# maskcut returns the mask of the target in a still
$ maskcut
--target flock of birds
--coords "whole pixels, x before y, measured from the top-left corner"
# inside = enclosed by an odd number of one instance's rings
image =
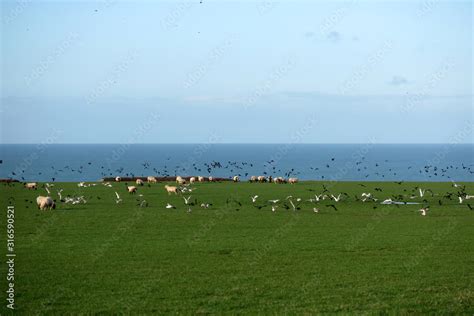
[[[307,170],[297,170],[293,168],[284,169],[278,166],[278,162],[272,159],[264,162],[261,170],[255,163],[243,161],[228,161],[224,162],[218,161],[184,164],[172,164],[172,157],[167,157],[164,164],[158,167],[154,166],[149,162],[140,163],[141,170],[137,172],[126,172],[125,167],[113,167],[105,165],[96,165],[91,161],[78,166],[66,165],[60,168],[51,165],[47,170],[40,171],[35,174],[25,174],[26,169],[9,171],[9,177],[24,181],[28,178],[38,176],[44,180],[54,182],[58,179],[75,178],[83,178],[98,173],[103,177],[108,177],[118,174],[128,177],[143,176],[152,172],[156,175],[163,177],[176,176],[180,174],[225,174],[236,175],[242,178],[248,177],[250,173],[272,176],[281,175],[288,177],[301,175],[303,171],[306,176],[310,174],[312,179],[333,180],[330,176],[339,173],[341,167],[334,156],[319,166],[309,166]],[[381,162],[369,162],[363,157],[350,166],[360,179],[392,179],[401,178],[406,172],[417,173],[425,179],[438,179],[444,181],[449,180],[453,171],[459,174],[465,173],[469,177],[474,174],[474,164],[468,165],[447,165],[443,167],[428,165],[419,167],[411,166],[402,167],[408,169],[404,172],[401,167],[390,165],[388,159]]]
[[[472,211],[473,207],[467,201],[474,197],[466,192],[466,187],[452,181],[451,187],[455,190],[436,195],[432,190],[415,186],[411,190],[404,188],[404,194],[394,194],[383,199],[379,198],[383,193],[383,188],[375,187],[373,192],[364,192],[359,195],[353,195],[354,201],[363,203],[372,202],[375,210],[379,204],[400,206],[418,204],[423,206],[418,210],[422,216],[426,216],[430,209],[429,203],[438,200],[438,205],[443,205],[447,200],[466,205]],[[290,194],[284,198],[278,198],[266,200],[262,200],[258,194],[250,196],[248,202],[251,206],[259,210],[266,209],[275,212],[279,209],[298,211],[307,208],[309,202],[309,209],[316,213],[320,213],[322,207],[338,211],[337,203],[353,199],[347,192],[332,192],[325,184],[321,184],[322,188],[317,194],[315,188],[307,188],[312,193],[309,198],[294,197]],[[124,201],[117,189],[124,184],[130,194],[136,197],[136,206],[141,208],[150,206],[143,194],[137,193],[136,187],[130,187],[127,183],[111,182],[92,183],[78,182],[77,187],[81,189],[77,191],[83,193],[85,188],[102,185],[111,189],[114,193],[115,203],[119,204]],[[214,205],[209,201],[200,201],[191,194],[200,188],[190,183],[178,185],[175,194],[179,194],[188,213],[191,213],[194,207],[206,209]],[[42,187],[50,197],[57,195],[61,203],[73,205],[80,204],[86,204],[91,197],[87,198],[83,195],[65,195],[63,188],[55,188],[55,184],[45,183]],[[229,197],[224,204],[227,209],[234,208],[238,211],[244,203],[234,197]],[[177,207],[170,202],[165,202],[164,209],[176,209]],[[368,187],[363,183],[358,183],[362,187]],[[96,196],[99,201],[104,197]],[[401,185],[402,181],[394,183]],[[431,197],[430,202],[426,197]],[[132,192],[129,188],[135,188]],[[13,185],[7,182],[6,185]],[[149,187],[153,186],[148,182]]]

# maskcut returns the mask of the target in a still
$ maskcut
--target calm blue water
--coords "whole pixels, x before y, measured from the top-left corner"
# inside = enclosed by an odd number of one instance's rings
[[[380,180],[391,181],[395,180],[416,181],[474,181],[474,145],[380,145],[366,144],[356,145],[270,144],[204,144],[174,145],[156,144],[118,145],[114,144],[98,145],[56,145],[0,145],[0,178],[11,178],[28,181],[52,181],[53,176],[56,181],[95,181],[105,176],[120,175],[124,176],[171,175],[211,175],[217,177],[229,177],[240,174],[242,179],[254,175],[295,176],[305,180]]]

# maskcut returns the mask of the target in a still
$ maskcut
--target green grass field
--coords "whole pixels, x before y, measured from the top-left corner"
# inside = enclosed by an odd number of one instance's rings
[[[306,200],[322,192],[322,182],[304,182],[293,185],[234,183],[196,183],[191,199],[213,204],[207,210],[194,205],[190,214],[181,196],[168,196],[161,183],[140,187],[137,195],[126,194],[125,183],[113,183],[113,189],[102,185],[79,189],[75,183],[56,183],[52,191],[63,188],[63,194],[84,195],[88,204],[72,205],[59,203],[55,211],[39,211],[34,201],[38,194],[45,195],[45,190],[31,191],[25,189],[18,183],[12,186],[1,184],[2,218],[1,222],[2,254],[6,262],[6,217],[8,201],[15,207],[15,307],[22,315],[103,312],[214,314],[229,313],[366,313],[474,313],[474,212],[455,198],[451,200],[443,197],[446,192],[458,192],[448,183],[381,183],[365,182],[366,188],[354,182],[325,183],[331,193],[347,192],[349,196],[337,203],[326,200],[317,205],[305,201],[297,211],[287,210],[282,205],[273,213],[269,205],[258,210],[251,202],[250,195],[259,195],[256,206],[270,199],[284,200],[287,195]],[[432,189],[434,196],[428,195],[429,212],[427,216],[420,216],[420,205],[380,205],[379,201],[401,193],[407,201],[421,202],[423,198],[408,199],[415,186]],[[1,313],[9,314],[6,304],[6,264],[1,264]],[[377,203],[356,201],[355,196],[363,192],[370,192],[380,199]],[[137,207],[138,194],[143,194],[149,207]],[[122,194],[123,202],[116,205],[114,190]],[[474,183],[465,183],[467,192],[474,195]],[[243,204],[225,203],[231,196]],[[177,209],[165,209],[167,203],[174,205]],[[337,211],[325,205],[336,204]],[[312,212],[315,206],[320,209],[319,213]]]

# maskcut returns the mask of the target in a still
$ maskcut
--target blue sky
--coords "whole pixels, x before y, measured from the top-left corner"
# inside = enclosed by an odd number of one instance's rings
[[[291,142],[314,143],[417,143],[474,142],[472,95],[472,2],[449,1],[311,1],[190,1],[186,2],[116,1],[110,0],[101,2],[31,1],[2,1],[1,56],[1,143],[37,143],[51,140],[62,143],[198,143],[211,141],[229,143],[268,143]]]

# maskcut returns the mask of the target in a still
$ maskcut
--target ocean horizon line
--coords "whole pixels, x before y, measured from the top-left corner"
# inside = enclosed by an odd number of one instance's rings
[[[126,143],[128,142],[120,143],[48,143],[44,142],[42,143],[0,143],[0,146],[11,145],[76,145],[204,145],[202,144],[211,145],[296,145],[294,146],[301,145],[448,145],[452,146],[461,145],[474,145],[474,143],[369,143],[371,142],[365,143],[305,143],[301,142],[295,143],[291,142],[285,143],[287,142],[278,143],[274,142],[268,143],[230,143],[208,142],[177,143]]]

